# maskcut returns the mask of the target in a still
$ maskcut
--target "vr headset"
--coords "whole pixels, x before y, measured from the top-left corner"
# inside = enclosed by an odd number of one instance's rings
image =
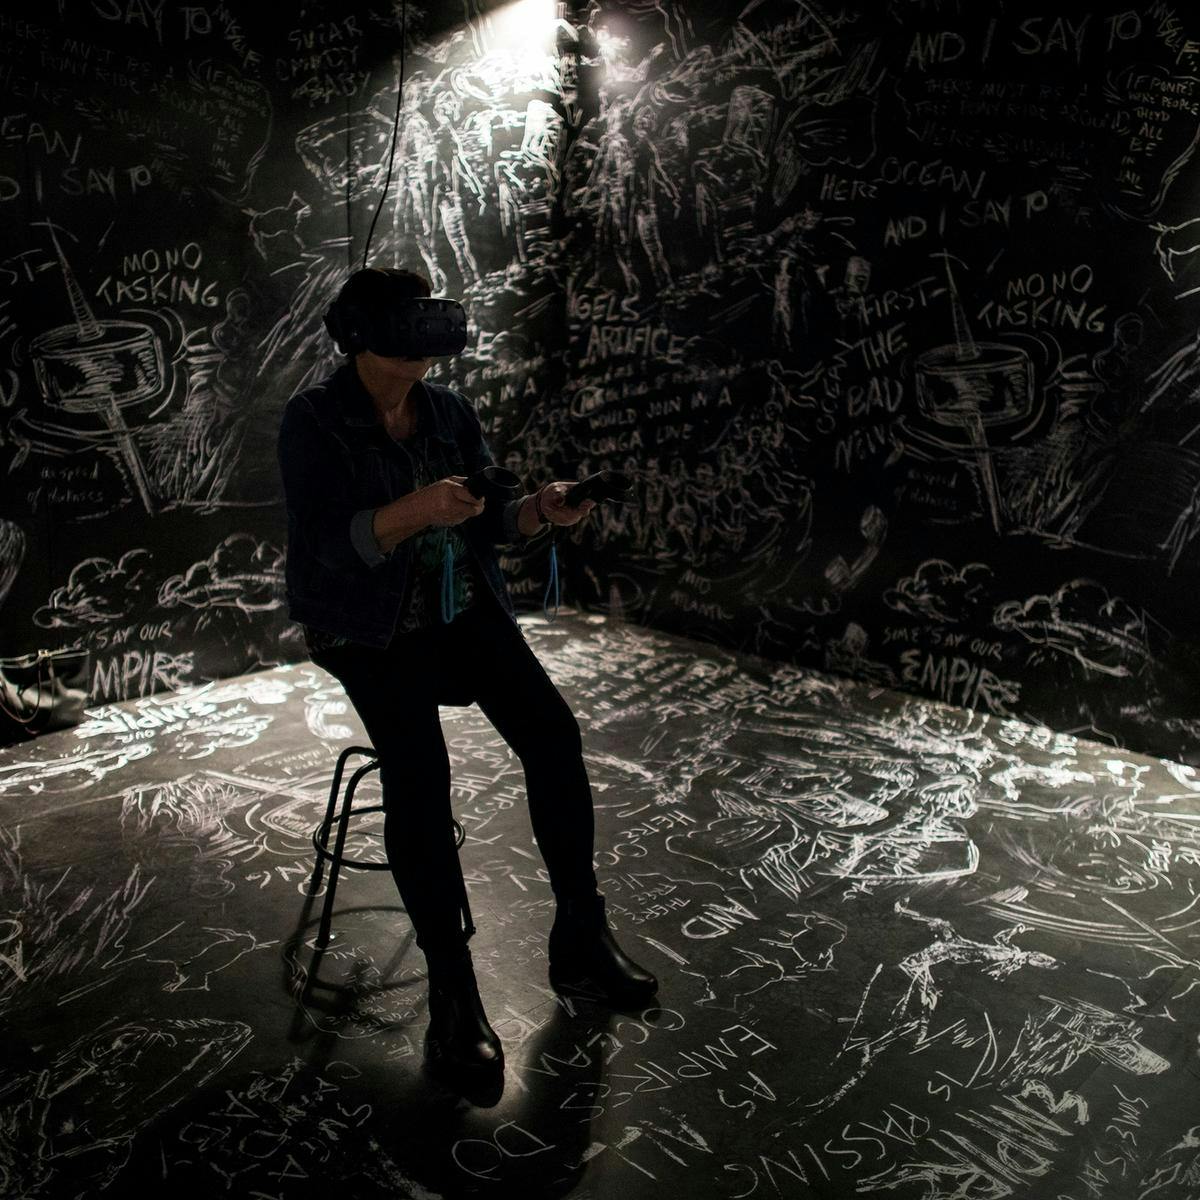
[[[382,271],[364,271],[359,274],[374,276],[367,287],[346,285],[324,315],[324,324],[342,352],[350,356],[367,349],[383,357],[419,358],[456,355],[462,352],[467,343],[467,317],[462,305],[453,300],[390,295],[386,273]]]

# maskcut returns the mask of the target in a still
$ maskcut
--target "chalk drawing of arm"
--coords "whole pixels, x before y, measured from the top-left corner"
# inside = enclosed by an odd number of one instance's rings
[[[993,1081],[998,1088],[1007,1089],[1026,1079],[1060,1075],[1085,1056],[1091,1056],[1134,1076],[1161,1074],[1169,1069],[1169,1062],[1140,1041],[1141,1027],[1131,1016],[1115,1013],[1099,1005],[1074,998],[1064,999],[1041,995],[1044,1007],[1029,1014],[1009,1056],[997,1066]]]
[[[945,985],[937,978],[947,968],[970,964],[982,965],[985,974],[998,979],[1024,967],[1055,969],[1059,964],[1052,956],[1011,946],[1007,940],[984,943],[958,935],[951,923],[941,918],[923,916],[903,900],[896,902],[895,911],[932,928],[936,939],[929,945],[906,956],[892,967],[879,963],[868,982],[856,1014],[839,1054],[858,1058],[854,1072],[831,1093],[810,1106],[818,1112],[828,1108],[860,1082],[882,1050],[899,1040],[910,1040],[919,1045],[927,1039],[930,1020],[943,995]]]

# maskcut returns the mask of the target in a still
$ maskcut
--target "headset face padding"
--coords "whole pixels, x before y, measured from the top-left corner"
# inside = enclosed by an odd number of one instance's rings
[[[462,352],[467,343],[467,322],[465,310],[458,302],[446,299],[405,297],[366,307],[340,293],[325,315],[325,325],[343,353],[353,355],[366,349],[385,357],[431,357],[455,355]]]

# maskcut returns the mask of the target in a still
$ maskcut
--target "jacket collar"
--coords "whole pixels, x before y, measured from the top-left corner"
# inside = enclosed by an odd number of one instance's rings
[[[383,428],[370,396],[357,374],[353,360],[339,367],[335,375],[336,387],[341,394],[342,418],[345,424],[353,428]],[[453,445],[456,440],[443,405],[435,403],[433,394],[423,381],[417,381],[412,391],[417,407],[418,420],[417,429],[422,435]]]

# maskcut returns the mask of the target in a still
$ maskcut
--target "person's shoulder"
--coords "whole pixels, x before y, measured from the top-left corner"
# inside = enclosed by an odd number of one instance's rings
[[[452,415],[476,415],[476,410],[474,402],[464,394],[449,386],[428,381],[422,381],[431,401],[435,406]]]
[[[348,384],[347,373],[348,367],[344,364],[323,378],[304,387],[293,395],[285,406],[285,413],[303,411],[316,416],[335,410],[338,406]]]
[[[462,393],[452,387],[427,380],[423,380],[423,385],[433,398],[446,403],[471,405],[470,400]]]

